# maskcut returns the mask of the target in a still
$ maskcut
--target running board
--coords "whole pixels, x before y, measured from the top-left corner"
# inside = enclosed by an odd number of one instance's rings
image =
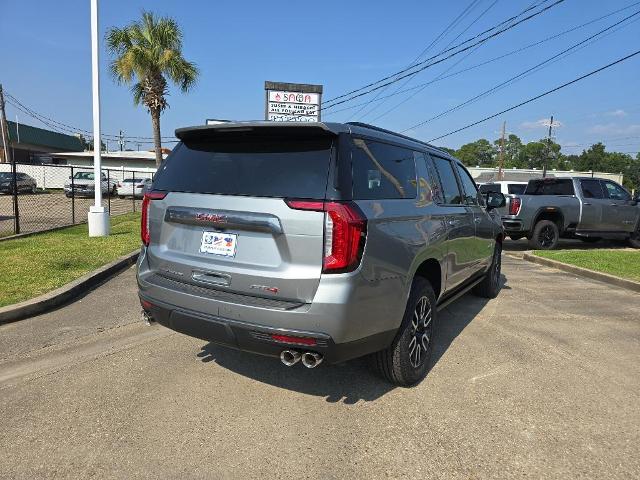
[[[454,294],[450,297],[446,299],[440,304],[437,307],[437,311],[440,311],[447,307],[448,305],[464,295],[481,282],[483,281],[484,275],[472,282],[467,286],[463,288],[458,292]]]

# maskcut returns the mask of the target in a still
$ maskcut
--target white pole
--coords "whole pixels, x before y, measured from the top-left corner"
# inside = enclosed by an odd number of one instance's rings
[[[100,130],[100,94],[99,71],[98,3],[98,0],[91,0],[91,33],[92,55],[92,83],[93,105],[93,135],[94,139],[93,143],[94,153],[94,193],[95,205],[91,206],[88,214],[89,234],[90,237],[101,236],[107,236],[109,233],[109,213],[102,205],[101,153]],[[110,188],[107,184],[107,192]]]

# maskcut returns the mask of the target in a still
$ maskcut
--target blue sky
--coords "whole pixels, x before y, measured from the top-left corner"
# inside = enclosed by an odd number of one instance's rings
[[[177,127],[203,123],[205,118],[260,119],[264,113],[264,80],[324,84],[326,100],[407,67],[473,0],[375,2],[326,0],[319,9],[299,2],[246,2],[102,0],[100,6],[101,37],[109,26],[122,26],[137,18],[143,8],[174,17],[184,29],[184,56],[198,64],[202,74],[196,88],[186,96],[172,88],[169,108],[162,118],[162,134],[169,137]],[[6,91],[37,112],[67,124],[91,130],[89,0],[35,1],[0,0],[0,45],[4,45],[0,79]],[[582,146],[604,139],[612,150],[631,152],[640,151],[640,55],[587,80],[495,119],[434,143],[454,147],[481,137],[497,139],[502,121],[507,120],[507,131],[517,134],[527,141],[543,137],[547,131],[540,121],[553,114],[560,124],[554,132],[565,153],[581,152]],[[392,97],[367,116],[370,106],[353,117],[359,108],[324,116],[327,121],[364,120],[398,132],[446,110],[536,64],[630,14],[640,10],[640,4],[541,45],[431,85],[385,116],[375,118],[406,98],[408,94]],[[640,21],[636,21],[581,50],[477,102],[406,133],[426,141],[494,113],[605,64],[640,48]],[[449,73],[472,66],[635,3],[631,0],[567,0],[551,10],[491,40],[462,60],[463,54],[414,76],[404,89],[432,80],[459,60]],[[115,84],[107,73],[108,55],[101,50],[102,132],[113,135],[121,129],[129,136],[151,137],[151,121],[143,108],[134,106],[128,88]],[[531,6],[533,0],[477,0],[459,25],[432,47],[427,57],[439,52],[484,12],[457,41],[464,40]],[[39,126],[43,125],[8,104],[8,119]],[[395,86],[384,91],[383,96],[395,92]],[[352,103],[370,99],[373,94]]]

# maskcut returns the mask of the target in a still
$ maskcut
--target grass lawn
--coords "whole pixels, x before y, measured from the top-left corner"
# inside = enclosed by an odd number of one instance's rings
[[[140,247],[140,214],[131,214],[111,217],[111,235],[107,237],[88,238],[88,225],[78,225],[51,232],[38,234],[28,237],[0,242],[0,307],[23,301],[55,289]]]
[[[625,250],[575,250],[553,251],[536,251],[535,254],[542,257],[563,262],[569,264],[637,281],[640,281],[640,250],[633,251]]]

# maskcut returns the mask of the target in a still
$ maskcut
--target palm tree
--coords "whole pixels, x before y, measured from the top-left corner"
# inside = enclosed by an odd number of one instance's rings
[[[131,85],[135,105],[144,104],[151,115],[155,147],[156,163],[158,167],[162,161],[160,127],[160,114],[168,105],[166,97],[168,93],[168,79],[178,86],[185,93],[195,84],[199,73],[195,64],[186,60],[182,55],[182,32],[177,23],[169,17],[156,17],[153,13],[142,11],[142,20],[133,22],[122,28],[112,27],[106,34],[106,42],[109,52],[115,57],[110,64],[111,74],[117,82]]]

